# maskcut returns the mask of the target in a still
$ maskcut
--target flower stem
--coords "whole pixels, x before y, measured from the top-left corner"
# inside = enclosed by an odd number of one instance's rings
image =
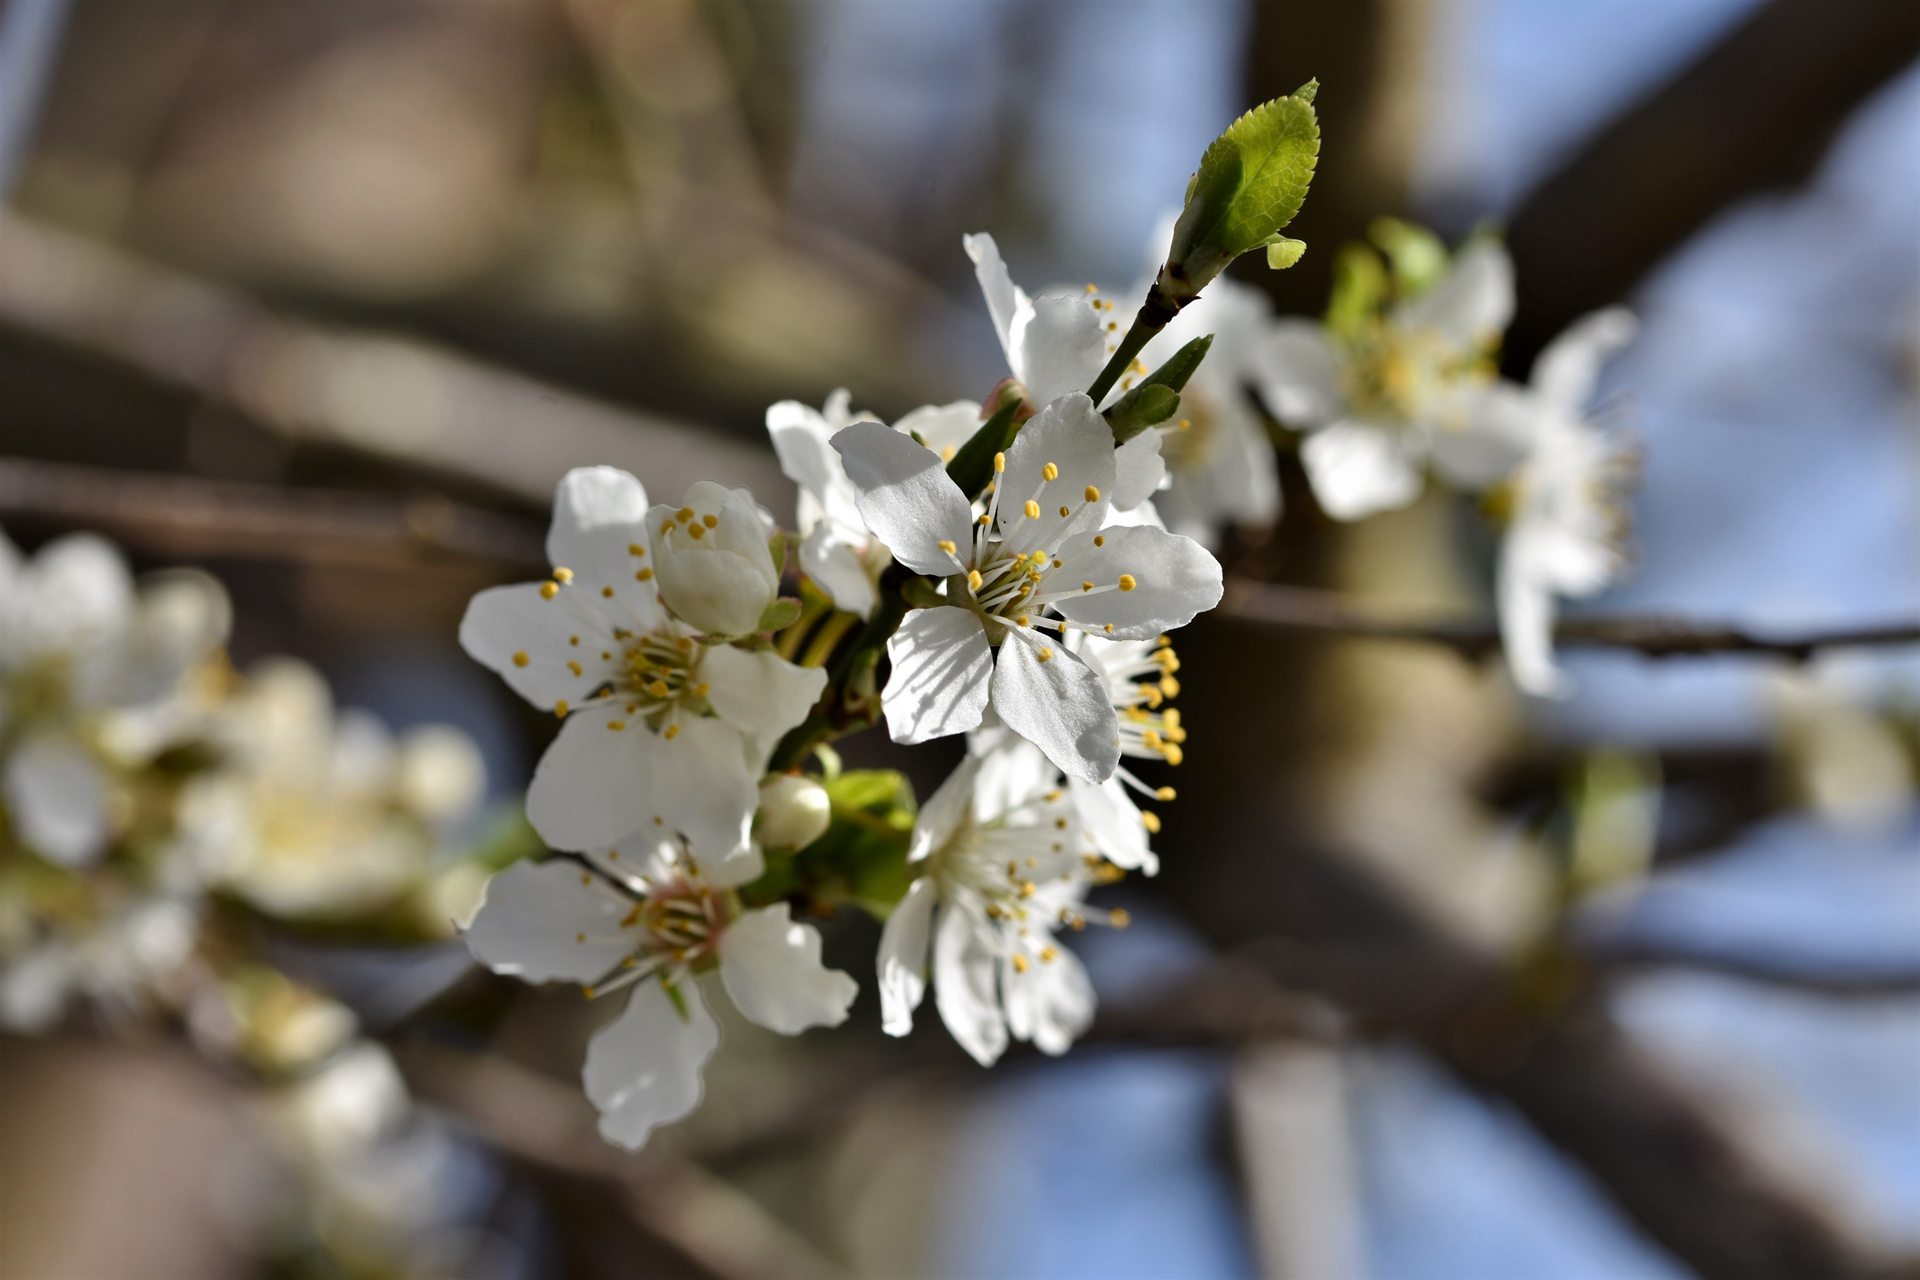
[[[913,575],[897,562],[882,575],[875,610],[851,645],[845,647],[827,667],[828,678],[825,695],[804,720],[781,739],[769,760],[770,773],[798,769],[817,746],[874,722],[870,710],[858,716],[849,710],[846,700],[851,680],[868,661],[876,665],[886,643],[910,609],[902,590]]]
[[[1088,390],[1087,395],[1099,406],[1144,347],[1167,326],[1184,304],[1169,288],[1167,268],[1163,267],[1127,332],[1109,360]]]

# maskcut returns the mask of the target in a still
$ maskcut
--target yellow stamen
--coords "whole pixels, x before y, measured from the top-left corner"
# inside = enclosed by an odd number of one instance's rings
[[[553,570],[552,577],[558,582],[562,584],[566,584],[570,582],[574,575],[571,569],[563,567],[558,567]]]
[[[1051,482],[1057,479],[1059,474],[1059,470],[1056,464],[1052,462],[1047,462],[1042,469],[1043,482]]]
[[[1006,461],[1004,452],[997,452],[994,456],[993,465],[994,473],[999,474],[1004,473],[1006,466]]]
[[[1024,509],[1026,516],[1030,519],[1037,519],[1040,514],[1040,510],[1037,501],[1029,499],[1025,504]]]
[[[1135,578],[1129,574],[1121,574],[1117,583],[1119,589],[1123,592],[1129,592],[1135,589],[1137,582]]]
[[[529,663],[530,659],[528,654],[524,651],[516,651],[512,656],[513,663],[516,667],[525,668]]]
[[[559,586],[556,582],[548,581],[542,583],[540,587],[540,593],[543,599],[551,600],[558,594]]]
[[[1089,484],[1084,490],[1084,497],[1087,502],[1094,502],[1099,500],[1101,493],[1098,487]]]

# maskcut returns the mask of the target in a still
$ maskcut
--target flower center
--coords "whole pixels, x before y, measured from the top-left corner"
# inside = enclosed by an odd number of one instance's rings
[[[1494,375],[1489,343],[1474,351],[1461,352],[1429,330],[1410,330],[1386,321],[1377,321],[1352,340],[1340,377],[1341,390],[1358,417],[1405,423],[1422,420],[1435,396],[1449,386],[1490,381]]]
[[[1145,656],[1109,671],[1114,680],[1115,698],[1122,754],[1139,758],[1158,758],[1176,766],[1182,763],[1187,735],[1178,709],[1167,704],[1181,691],[1176,674],[1181,665],[1169,639],[1163,635]]]
[[[645,896],[635,897],[626,915],[617,923],[631,949],[614,971],[600,982],[582,987],[590,1000],[636,982],[657,977],[670,987],[684,972],[705,970],[717,962],[719,942],[734,913],[727,893],[713,889],[697,877],[685,877],[649,889]],[[583,932],[575,940],[583,944],[589,939]]]

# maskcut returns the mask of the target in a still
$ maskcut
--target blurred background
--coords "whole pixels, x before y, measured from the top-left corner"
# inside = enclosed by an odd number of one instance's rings
[[[25,548],[77,528],[109,534],[144,568],[205,566],[235,597],[234,660],[291,652],[394,726],[449,720],[475,737],[507,809],[552,731],[454,643],[474,590],[535,575],[552,484],[569,466],[606,461],[670,495],[698,477],[749,485],[784,519],[793,499],[764,442],[765,405],[845,388],[877,414],[986,393],[1004,369],[959,236],[991,229],[1023,283],[1132,280],[1205,144],[1241,109],[1318,76],[1325,141],[1293,271],[1235,270],[1292,315],[1324,308],[1333,249],[1383,214],[1508,237],[1520,286],[1504,371],[1515,377],[1569,320],[1618,300],[1641,313],[1642,336],[1607,377],[1645,451],[1633,579],[1586,610],[1804,630],[1920,618],[1920,9],[1903,0],[794,0],[6,0],[0,7],[0,527]],[[935,1025],[888,1042],[867,991],[845,1031],[787,1042],[729,1023],[702,1112],[631,1157],[600,1145],[575,1079],[583,1040],[609,1010],[470,971],[462,948],[286,943],[282,965],[334,990],[395,1053],[423,1136],[354,1184],[386,1217],[264,1208],[249,1088],[161,1036],[0,1038],[0,1275],[1684,1277],[1914,1274],[1920,1230],[1920,655],[1912,645],[1784,658],[1572,653],[1577,695],[1554,705],[1515,696],[1499,665],[1436,646],[1269,629],[1223,611],[1182,638],[1190,757],[1162,837],[1163,874],[1117,891],[1136,927],[1086,941],[1103,1016],[1073,1055],[976,1070]],[[1492,544],[1447,494],[1358,526],[1329,522],[1283,457],[1284,517],[1222,553],[1239,577],[1334,590],[1422,617],[1486,614]],[[952,758],[865,735],[848,758],[907,769],[926,794]],[[869,984],[877,925],[848,916],[828,927],[828,956]]]

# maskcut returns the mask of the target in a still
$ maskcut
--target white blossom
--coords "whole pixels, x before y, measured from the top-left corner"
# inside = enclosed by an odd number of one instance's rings
[[[577,982],[592,996],[632,987],[625,1011],[592,1038],[583,1072],[586,1091],[600,1113],[600,1132],[615,1145],[638,1150],[654,1128],[684,1118],[701,1100],[701,1071],[720,1040],[695,975],[717,968],[720,985],[744,1017],[782,1035],[842,1023],[857,990],[851,977],[822,965],[818,930],[792,920],[788,902],[743,911],[731,889],[760,875],[762,859],[752,848],[716,863],[697,862],[669,841],[637,837],[590,856],[593,870],[570,860],[516,863],[494,877],[466,936],[473,954],[496,972],[532,980]]]
[[[983,756],[969,756],[922,807],[912,834],[909,858],[918,875],[886,923],[877,960],[884,1029],[894,1036],[907,1034],[931,977],[936,1007],[953,1038],[983,1066],[995,1062],[1011,1038],[1028,1041],[1050,1055],[1064,1052],[1093,1019],[1095,995],[1081,962],[1054,939],[1057,928],[1081,929],[1090,920],[1124,926],[1125,912],[1100,912],[1083,902],[1090,883],[1114,877],[1096,855],[1070,803],[1030,744],[1014,741]]]
[[[214,654],[224,641],[230,614],[223,591],[203,574],[160,575],[137,591],[119,551],[99,537],[80,533],[55,540],[28,559],[0,535],[0,790],[14,838],[51,862],[84,866],[98,860],[114,834],[116,786],[103,740],[116,714],[153,710],[178,693],[187,674]]]
[[[995,459],[996,475],[989,509],[978,517],[935,453],[878,424],[854,424],[833,438],[857,490],[860,512],[901,563],[917,573],[944,576],[945,604],[911,611],[888,643],[893,672],[883,693],[883,708],[894,740],[909,743],[970,731],[979,725],[989,704],[1009,728],[1035,743],[1067,774],[1098,783],[1112,774],[1120,751],[1114,711],[1099,676],[1059,639],[1069,631],[1086,630],[1117,638],[1145,639],[1182,625],[1222,597],[1221,569],[1210,553],[1191,540],[1150,526],[1106,527],[1116,466],[1111,434],[1090,400],[1076,392],[1057,398],[1027,423],[1009,450]]]
[[[1515,461],[1499,435],[1485,432],[1468,393],[1492,383],[1491,355],[1514,307],[1512,264],[1502,246],[1479,240],[1458,253],[1445,277],[1349,338],[1338,337],[1316,321],[1284,320],[1275,325],[1255,366],[1259,391],[1277,418],[1308,432],[1300,456],[1321,507],[1336,519],[1354,520],[1411,503],[1419,495],[1429,460],[1450,482],[1478,489],[1499,479]]]
[[[467,815],[483,793],[485,768],[467,736],[444,726],[428,726],[396,736],[372,715],[352,709],[336,714],[330,692],[318,672],[295,660],[280,659],[261,664],[217,713],[210,732],[220,763],[191,779],[183,789],[178,809],[182,852],[202,874],[271,913],[289,916],[343,916],[388,904],[419,883],[441,850],[441,830]]]
[[[771,405],[765,417],[769,435],[784,474],[799,486],[798,530],[804,536],[798,553],[802,570],[829,595],[837,608],[867,618],[877,600],[877,581],[890,560],[886,547],[867,527],[857,505],[857,493],[830,441],[835,434],[856,421],[878,421],[870,415],[852,412],[848,392],[837,389],[820,411],[792,400]],[[949,460],[981,424],[979,406],[968,400],[917,409],[893,425]]]
[[[692,484],[679,508],[661,505],[648,512],[648,524],[654,527],[654,563],[661,601],[684,621],[714,637],[738,637],[757,631],[761,616],[778,595],[781,568],[773,562],[769,544],[777,529],[748,491],[703,481]]]
[[[802,721],[824,687],[825,673],[796,666],[767,651],[716,643],[668,612],[660,600],[651,548],[662,523],[689,526],[696,516],[651,517],[640,481],[614,468],[598,467],[571,471],[560,483],[547,549],[555,570],[549,581],[483,590],[471,603],[461,626],[461,645],[528,700],[561,716],[564,724],[536,770],[527,798],[528,820],[553,847],[577,851],[605,845],[644,828],[678,831],[703,855],[725,856],[745,844],[767,758],[782,733]]]
[[[755,840],[764,848],[801,850],[825,833],[831,822],[831,800],[825,787],[817,780],[800,774],[783,773],[768,776],[760,785],[760,802],[754,829]]]
[[[1097,287],[1089,285],[1083,293],[1052,293],[1033,298],[1013,282],[992,236],[982,233],[963,237],[963,246],[976,267],[976,275],[1012,374],[1034,407],[1043,407],[1061,396],[1086,392],[1119,344],[1138,300],[1131,305],[1100,296]],[[1130,510],[1159,490],[1166,476],[1159,433],[1148,430],[1115,450],[1115,475],[1107,496],[1112,509]],[[1116,384],[1107,401],[1115,400],[1150,371],[1138,359]]]
[[[1632,338],[1635,322],[1625,310],[1609,309],[1579,320],[1538,358],[1531,383],[1525,389],[1505,384],[1487,397],[1486,409],[1527,452],[1501,493],[1510,516],[1497,567],[1497,595],[1504,650],[1517,685],[1536,696],[1564,696],[1571,687],[1553,656],[1556,596],[1581,597],[1594,594],[1616,579],[1627,564],[1622,548],[1629,521],[1623,492],[1637,472],[1637,454],[1632,445],[1596,426],[1584,416],[1604,360]]]
[[[87,998],[109,1015],[129,1015],[141,1009],[153,993],[181,970],[191,957],[198,934],[197,904],[189,898],[161,893],[137,897],[123,893],[97,893],[76,913],[72,900],[62,903],[63,910],[34,910],[30,900],[32,888],[0,878],[0,1027],[20,1033],[37,1033],[53,1026],[74,1001]]]

